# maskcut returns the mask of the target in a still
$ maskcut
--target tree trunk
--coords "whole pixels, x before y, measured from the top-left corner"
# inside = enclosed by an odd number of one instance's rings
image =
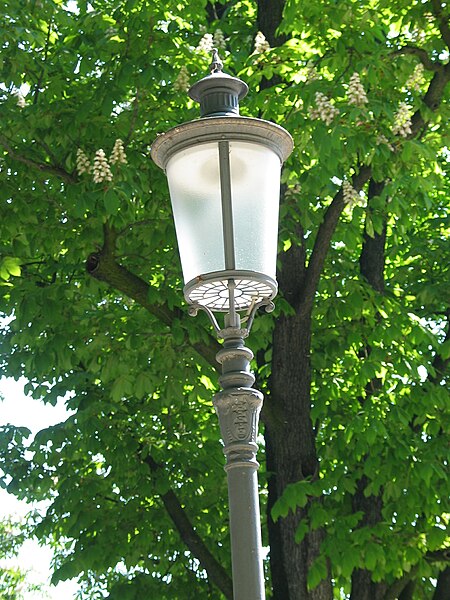
[[[415,587],[415,582],[413,581],[409,581],[402,591],[398,596],[398,600],[413,600],[413,596]],[[447,600],[448,600],[449,596],[448,595]]]
[[[258,9],[257,24],[259,29],[265,36],[267,40],[272,47],[279,46],[286,40],[286,36],[280,36],[277,34],[277,30],[281,22],[285,3],[285,0],[257,0]]]
[[[352,575],[352,588],[350,600],[383,600],[385,594],[387,589],[387,585],[382,583],[376,583],[372,581],[371,576],[372,576],[371,572],[363,569],[356,569]]]
[[[280,497],[288,484],[310,477],[318,476],[318,463],[315,448],[315,438],[309,412],[310,408],[310,316],[299,313],[291,317],[282,316],[276,324],[273,339],[273,365],[270,383],[270,418],[266,422],[266,442],[267,464],[270,473],[268,510],[270,511],[276,499]],[[305,537],[301,543],[295,542],[295,534],[301,520],[305,513],[305,509],[299,509],[274,523],[269,516],[269,532],[274,600],[332,600],[331,582],[325,581],[312,591],[307,590],[307,571],[318,554],[321,538],[321,531],[315,531]]]
[[[450,600],[450,568],[448,565],[440,574],[438,578],[437,585],[433,598],[433,600]]]

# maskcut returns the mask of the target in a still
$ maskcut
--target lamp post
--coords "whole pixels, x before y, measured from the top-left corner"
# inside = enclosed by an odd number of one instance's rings
[[[265,307],[267,312],[273,309],[272,300],[277,293],[276,264],[280,175],[282,163],[292,151],[293,143],[290,134],[280,126],[264,120],[239,116],[239,101],[249,90],[243,81],[223,73],[217,51],[213,51],[211,74],[194,84],[189,91],[190,97],[200,103],[201,118],[175,127],[159,136],[152,145],[151,157],[167,174],[185,286],[184,295],[193,316],[201,309],[207,313],[219,338],[224,340],[223,347],[216,355],[223,368],[219,381],[223,389],[214,396],[214,406],[218,416],[224,448],[228,486],[234,600],[265,600],[263,571],[257,476],[258,463],[256,459],[258,422],[263,399],[262,394],[251,387],[255,379],[249,368],[254,354],[244,345],[258,308]],[[214,314],[224,312],[224,327],[220,326]]]

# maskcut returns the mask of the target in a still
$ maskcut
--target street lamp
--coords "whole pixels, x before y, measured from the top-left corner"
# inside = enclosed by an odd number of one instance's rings
[[[239,101],[249,90],[243,81],[223,73],[217,51],[213,51],[211,74],[194,84],[188,92],[191,98],[200,103],[201,118],[175,127],[157,138],[151,148],[151,158],[167,174],[185,286],[184,295],[193,316],[201,309],[207,313],[219,338],[224,340],[223,347],[216,356],[223,369],[219,381],[223,389],[214,396],[214,404],[219,420],[224,447],[228,483],[234,600],[261,600],[265,598],[257,479],[256,442],[259,415],[263,399],[262,394],[251,387],[255,379],[249,368],[253,355],[244,343],[258,308],[265,307],[267,312],[273,309],[272,300],[277,292],[276,269],[279,193],[281,165],[292,151],[293,143],[290,134],[280,126],[264,120],[239,116]],[[224,312],[224,328],[220,327],[215,315]]]

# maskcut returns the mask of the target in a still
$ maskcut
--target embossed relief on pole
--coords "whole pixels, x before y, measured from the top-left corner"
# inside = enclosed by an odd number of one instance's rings
[[[233,423],[232,421],[234,437],[240,440],[244,440],[249,438],[251,433],[251,417],[249,414],[248,405],[248,401],[239,397],[232,403]]]

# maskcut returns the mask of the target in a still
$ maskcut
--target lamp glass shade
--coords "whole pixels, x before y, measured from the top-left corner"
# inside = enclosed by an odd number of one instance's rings
[[[174,153],[167,162],[166,169],[185,284],[207,274],[230,270],[255,272],[275,280],[277,244],[279,192],[281,163],[279,157],[269,146],[241,140],[229,140],[229,157],[232,225],[231,229],[234,264],[229,264],[230,251],[225,249],[225,244],[230,244],[228,234],[224,235],[224,229],[221,184],[226,176],[221,168],[219,158],[219,141],[199,143]]]

